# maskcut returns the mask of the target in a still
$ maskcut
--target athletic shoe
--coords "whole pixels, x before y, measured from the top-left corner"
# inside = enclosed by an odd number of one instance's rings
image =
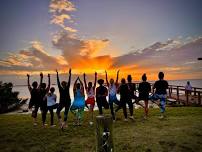
[[[35,126],[37,126],[37,123],[35,122],[32,124]]]
[[[124,121],[127,122],[128,122],[128,119],[125,118]]]
[[[144,116],[143,119],[147,120],[147,116]]]
[[[162,114],[159,118],[159,119],[163,119],[164,117]]]
[[[134,120],[134,116],[130,116],[128,117],[132,120]]]
[[[53,128],[57,125],[52,125],[49,127]]]
[[[74,121],[76,122],[73,122],[73,126],[78,126],[78,122]]]
[[[91,121],[88,123],[91,125],[93,125],[93,122]]]

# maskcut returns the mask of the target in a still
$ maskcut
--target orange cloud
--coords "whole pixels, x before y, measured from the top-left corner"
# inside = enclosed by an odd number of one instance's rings
[[[69,66],[75,69],[90,71],[94,72],[94,70],[99,70],[97,69],[103,70],[108,69],[112,64],[112,59],[111,57],[107,55],[101,56],[97,56],[95,55],[96,53],[102,51],[109,44],[109,40],[106,39],[102,40],[97,39],[83,40],[80,39],[70,35],[66,33],[60,33],[60,36],[56,37],[53,41],[53,46],[54,46],[62,51],[62,55],[66,60],[68,62]]]
[[[31,47],[27,48],[29,49],[19,51],[19,53],[10,53],[8,57],[6,59],[2,60],[0,60],[0,66],[2,70],[6,70],[25,71],[37,71],[41,70],[46,71],[58,68],[58,67],[63,68],[67,66],[68,64],[62,56],[55,56],[57,57],[52,56],[45,51],[41,43],[36,41],[32,42],[31,43]]]

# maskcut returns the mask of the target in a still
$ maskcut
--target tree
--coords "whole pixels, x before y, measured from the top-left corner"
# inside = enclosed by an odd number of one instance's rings
[[[0,113],[4,113],[10,110],[18,105],[19,105],[21,100],[18,98],[19,92],[14,92],[12,91],[13,87],[13,84],[11,83],[4,83],[0,81]]]

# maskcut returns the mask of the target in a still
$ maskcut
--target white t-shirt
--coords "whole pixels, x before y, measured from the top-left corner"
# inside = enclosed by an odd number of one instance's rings
[[[190,85],[186,85],[185,88],[186,90],[191,91],[192,90],[192,86],[189,84]]]
[[[88,98],[92,98],[95,97],[95,92],[92,86],[89,91],[87,90],[86,89],[87,96]]]
[[[54,94],[48,94],[47,97],[47,106],[52,106],[56,104],[56,100],[57,96]]]

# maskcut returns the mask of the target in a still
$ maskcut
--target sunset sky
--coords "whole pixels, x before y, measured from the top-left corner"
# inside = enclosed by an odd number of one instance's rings
[[[202,0],[97,0],[0,0],[0,75],[24,74],[28,73],[35,74],[39,73],[40,71],[54,73],[56,68],[63,72],[67,72],[70,66],[73,70],[73,74],[90,73],[96,71],[100,74],[104,74],[105,70],[109,71],[109,74],[114,75],[116,70],[120,69],[122,75],[131,74],[140,77],[143,73],[147,73],[149,80],[155,79],[159,71],[163,71],[166,75],[166,79],[197,79],[202,78],[202,62],[196,59],[202,56]]]

